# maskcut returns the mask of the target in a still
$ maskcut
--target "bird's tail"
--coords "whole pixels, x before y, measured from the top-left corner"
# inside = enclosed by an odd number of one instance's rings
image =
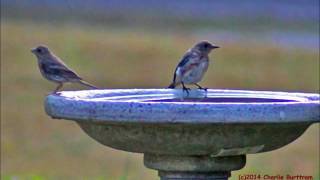
[[[177,86],[176,85],[175,82],[173,82],[167,87],[173,89]]]
[[[97,89],[99,88],[85,81],[81,80],[77,82],[81,83],[80,84],[84,85],[93,89]]]

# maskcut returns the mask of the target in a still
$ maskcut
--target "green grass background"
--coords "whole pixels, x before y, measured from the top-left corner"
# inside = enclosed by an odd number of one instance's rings
[[[43,102],[46,94],[54,89],[55,85],[43,79],[40,74],[35,57],[31,54],[30,49],[39,44],[47,45],[86,80],[102,88],[164,88],[170,83],[173,71],[183,53],[198,40],[193,34],[187,31],[171,31],[167,33],[142,29],[115,28],[110,26],[89,26],[81,25],[36,23],[25,21],[1,20],[1,27],[1,167],[1,178],[5,180],[14,179],[30,179],[34,180],[51,179],[75,179],[146,180],[157,179],[157,172],[143,167],[142,155],[114,150],[99,144],[90,138],[73,122],[53,120],[44,113]],[[272,44],[245,42],[234,43],[214,42],[222,47],[209,56],[214,60],[201,84],[206,87],[215,88],[291,91],[308,92],[319,92],[319,52],[306,49],[289,49]],[[244,169],[234,172],[232,179],[238,179],[238,174],[283,175],[312,175],[315,179],[319,179],[319,125],[312,125],[300,138],[284,148],[271,152],[247,156],[247,164]],[[75,85],[67,85],[64,90],[83,89],[83,87]]]

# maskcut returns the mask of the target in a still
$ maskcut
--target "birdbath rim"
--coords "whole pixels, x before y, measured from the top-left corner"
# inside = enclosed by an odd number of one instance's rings
[[[45,107],[47,114],[57,119],[66,119],[84,122],[115,123],[149,123],[172,124],[180,123],[185,124],[204,124],[227,123],[296,123],[303,122],[312,123],[320,121],[320,98],[319,94],[307,93],[282,92],[268,91],[232,90],[222,89],[192,90],[188,93],[179,89],[106,89],[100,90],[64,91],[59,93],[59,95],[52,94],[47,96],[45,103]]]

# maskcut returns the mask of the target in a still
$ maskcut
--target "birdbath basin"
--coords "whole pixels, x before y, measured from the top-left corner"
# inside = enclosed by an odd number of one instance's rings
[[[185,179],[229,179],[231,171],[240,169],[245,166],[246,154],[260,153],[277,149],[283,147],[296,139],[313,123],[320,122],[320,98],[319,94],[233,90],[192,90],[188,94],[180,89],[116,89],[114,90],[98,90],[62,92],[58,95],[50,95],[46,98],[45,107],[47,114],[55,119],[74,120],[91,137],[102,144],[116,149],[144,154],[144,163],[146,167],[160,171],[159,175],[162,180]]]

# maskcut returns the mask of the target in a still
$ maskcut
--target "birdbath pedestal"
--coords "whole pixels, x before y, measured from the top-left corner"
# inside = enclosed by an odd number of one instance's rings
[[[144,153],[144,163],[147,168],[158,170],[161,180],[226,180],[231,175],[231,171],[238,170],[244,167],[246,162],[246,154],[260,153],[277,149],[283,147],[296,139],[313,123],[320,122],[319,102],[320,98],[318,94],[231,90],[192,90],[188,94],[180,89],[116,89],[114,90],[99,90],[62,92],[58,95],[50,95],[46,98],[45,107],[47,114],[55,119],[61,119],[72,120],[79,124],[85,133],[102,144],[120,150],[139,153]]]

